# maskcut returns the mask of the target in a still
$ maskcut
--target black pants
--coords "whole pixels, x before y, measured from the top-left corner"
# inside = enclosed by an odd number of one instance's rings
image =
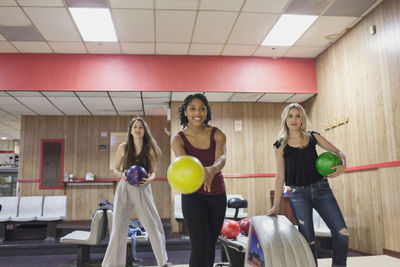
[[[191,244],[191,253],[189,267],[212,267],[214,263],[216,242],[221,231],[224,220],[227,200],[226,197],[226,193],[215,195],[205,195],[194,193],[195,194],[182,195],[182,209],[185,222],[188,228]]]

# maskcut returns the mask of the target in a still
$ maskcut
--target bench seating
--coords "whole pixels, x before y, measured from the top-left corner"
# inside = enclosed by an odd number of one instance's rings
[[[0,203],[3,208],[0,212],[0,242],[4,241],[6,232],[6,228],[7,224],[47,224],[47,231],[46,240],[54,240],[56,236],[56,225],[58,223],[66,218],[66,196],[45,196],[43,201],[43,196],[22,196],[20,197],[0,197]]]

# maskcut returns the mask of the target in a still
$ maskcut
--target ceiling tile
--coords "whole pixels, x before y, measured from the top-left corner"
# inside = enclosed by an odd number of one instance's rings
[[[20,52],[25,53],[52,53],[52,51],[48,45],[44,42],[12,42],[12,43]]]
[[[114,112],[115,114],[115,110],[112,104],[110,99],[107,97],[80,97],[80,99],[87,109],[93,114],[99,114],[103,112],[106,114],[110,112]]]
[[[123,115],[136,117],[137,116],[143,116],[144,114],[142,110],[137,110],[139,111],[129,112],[120,111],[117,113],[121,116]]]
[[[4,110],[5,110],[9,113],[17,116],[22,115],[36,115],[35,113],[20,103],[12,97],[8,96],[9,97],[0,97],[0,107]]]
[[[90,110],[90,112],[92,115],[99,116],[114,116],[118,115],[116,111],[113,109],[105,109],[103,110]]]
[[[146,105],[154,104],[158,104],[160,106],[168,106],[169,102],[169,97],[165,97],[167,98],[143,98],[143,103]]]
[[[155,44],[153,43],[120,43],[122,52],[124,54],[154,54],[155,50]]]
[[[112,13],[117,31],[117,35],[120,42],[154,42],[154,10],[143,10],[121,9],[113,9]]]
[[[348,26],[354,22],[358,18],[354,17],[348,17],[326,16],[320,16],[315,22],[307,31],[295,44],[297,46],[327,46],[332,40],[325,37],[327,36],[338,36],[345,31]]]
[[[157,43],[156,46],[156,53],[159,54],[182,55],[187,55],[188,53],[189,44],[168,43]]]
[[[65,0],[66,5],[69,7],[75,7],[92,8],[106,8],[108,7],[107,2],[106,0]]]
[[[190,47],[189,55],[220,55],[221,52],[224,46],[223,44],[192,44]]]
[[[109,0],[109,1],[111,8],[129,8],[148,9],[154,9],[153,1],[145,0]]]
[[[188,95],[192,95],[195,94],[200,93],[200,94],[204,92],[172,92],[171,101],[183,101]]]
[[[76,96],[48,96],[49,101],[50,101],[56,106],[66,115],[90,115],[90,114],[85,107],[84,107]]]
[[[12,129],[19,130],[20,128],[20,117],[14,117],[9,114],[5,113],[0,110],[0,115],[2,118],[0,122],[1,128],[3,129],[7,129],[11,128]]]
[[[328,16],[347,16],[358,17],[362,15],[368,8],[374,4],[377,0],[354,0],[350,1],[346,0],[335,0],[324,13],[323,15]]]
[[[175,42],[186,43],[190,42],[193,30],[195,20],[196,12],[194,11],[182,11],[160,10],[156,10],[156,42],[174,43]]]
[[[64,115],[60,111],[51,104],[46,98],[42,96],[38,97],[23,96],[21,97],[16,97],[17,99],[25,105],[29,107],[33,110],[40,115]]]
[[[225,93],[209,92],[206,92],[204,93],[207,98],[209,102],[226,102],[232,97],[233,93],[229,92]]]
[[[56,6],[63,7],[64,5],[62,1],[63,0],[17,0],[18,3],[22,6],[35,6],[50,7],[54,7]]]
[[[0,6],[17,6],[17,3],[13,0],[1,0],[0,2]]]
[[[66,91],[42,91],[41,93],[46,96],[49,97],[75,97],[75,96],[74,92]]]
[[[115,42],[105,42],[101,43],[95,42],[85,42],[87,48],[89,53],[94,54],[119,54],[121,53],[121,49],[120,48],[119,43]]]
[[[19,51],[17,50],[8,42],[0,41],[0,53],[16,53]]]
[[[20,8],[18,7],[0,7],[0,25],[3,26],[26,26],[31,25],[31,23]]]
[[[41,93],[37,91],[9,91],[8,94],[13,96],[16,97],[42,97]]]
[[[211,10],[230,11],[238,11],[240,10],[244,0],[217,0],[219,1],[211,0],[202,0],[200,3],[200,10]]]
[[[233,102],[255,102],[259,99],[265,94],[263,93],[235,93],[232,97],[230,101]]]
[[[292,94],[281,94],[267,93],[261,97],[257,102],[284,102],[288,99],[294,95]]]
[[[99,91],[90,92],[86,91],[78,91],[74,93],[80,97],[108,97],[108,96],[107,92]]]
[[[247,0],[242,10],[243,11],[255,12],[272,13],[278,13],[282,12],[285,7],[286,7],[289,0],[278,0],[280,1],[272,0]]]
[[[81,41],[80,36],[70,16],[65,8],[51,8],[29,7],[25,7],[24,10],[35,25],[39,31],[47,41]]]
[[[199,11],[196,26],[192,42],[197,43],[225,43],[228,36],[232,29],[235,20],[238,13],[236,12],[225,12],[203,11]]]
[[[30,26],[0,26],[0,32],[7,40],[12,41],[43,41],[43,39],[41,35],[33,25],[28,25]]]
[[[325,50],[326,47],[310,46],[311,47],[301,46],[293,46],[295,47],[291,47],[289,51],[285,54],[285,57],[289,57],[306,58],[314,58],[318,56],[321,52]]]
[[[286,102],[294,103],[295,102],[303,102],[312,97],[315,94],[294,94],[294,95],[286,100]]]
[[[164,97],[170,98],[171,94],[171,92],[155,92],[143,91],[142,94],[143,98],[160,97],[166,98]]]
[[[144,105],[144,111],[147,117],[148,116],[166,116],[167,114],[167,108],[160,107],[159,105]]]
[[[113,103],[118,112],[121,111],[130,112],[138,110],[142,110],[142,103],[141,98],[137,98],[117,97],[113,97],[112,100]]]
[[[0,41],[5,41],[5,39],[0,33]]]
[[[112,91],[110,92],[109,93],[110,97],[125,98],[141,98],[141,95],[139,91],[131,92],[118,92]]]
[[[265,37],[272,27],[277,19],[279,15],[272,14],[250,13],[241,13],[239,17],[229,38],[228,43],[233,44],[260,44],[265,38]]]
[[[55,53],[62,53],[79,54],[83,54],[87,53],[87,51],[83,43],[81,42],[49,42],[50,47],[52,48]]]
[[[259,46],[255,45],[226,45],[223,51],[222,50],[222,55],[227,56],[251,56],[257,48]]]
[[[19,130],[15,130],[9,129],[11,130],[2,130],[1,133],[4,134],[2,135],[7,137],[12,140],[14,140],[12,139],[16,140],[20,139],[20,132]]]
[[[317,0],[319,1],[311,0],[295,0],[290,3],[289,7],[285,10],[285,14],[292,14],[311,15],[318,15],[333,1],[331,0]]]
[[[156,9],[177,9],[192,10],[196,10],[198,6],[198,0],[155,0]]]
[[[0,117],[2,122],[6,122],[13,121],[15,124],[15,122],[19,122],[20,120],[20,115],[16,114],[11,114],[7,112],[9,111],[3,110],[0,108]]]
[[[286,52],[291,48],[286,46],[281,47],[261,46],[260,45],[254,54],[254,56],[267,57],[277,58],[278,57],[283,57]]]

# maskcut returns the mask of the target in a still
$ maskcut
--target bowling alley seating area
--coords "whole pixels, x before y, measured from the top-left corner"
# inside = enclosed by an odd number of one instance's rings
[[[10,230],[18,226],[26,224],[29,225],[46,225],[46,240],[55,240],[56,236],[56,225],[66,218],[66,210],[67,200],[66,196],[48,196],[44,197],[40,196],[25,196],[23,197],[0,197],[0,204],[2,205],[3,209],[0,216],[0,242],[5,240],[8,226]]]

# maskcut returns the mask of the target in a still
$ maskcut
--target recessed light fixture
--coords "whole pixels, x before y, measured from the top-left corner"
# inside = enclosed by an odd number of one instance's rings
[[[286,15],[282,15],[274,26],[265,39],[262,44],[264,46],[292,46],[298,39],[312,24],[317,18],[317,16],[305,15]]]
[[[107,8],[69,8],[70,12],[84,40],[88,42],[116,42],[117,38],[115,32],[113,23],[111,17],[110,10]]]
[[[7,140],[7,137],[1,137],[0,139],[3,140]]]

